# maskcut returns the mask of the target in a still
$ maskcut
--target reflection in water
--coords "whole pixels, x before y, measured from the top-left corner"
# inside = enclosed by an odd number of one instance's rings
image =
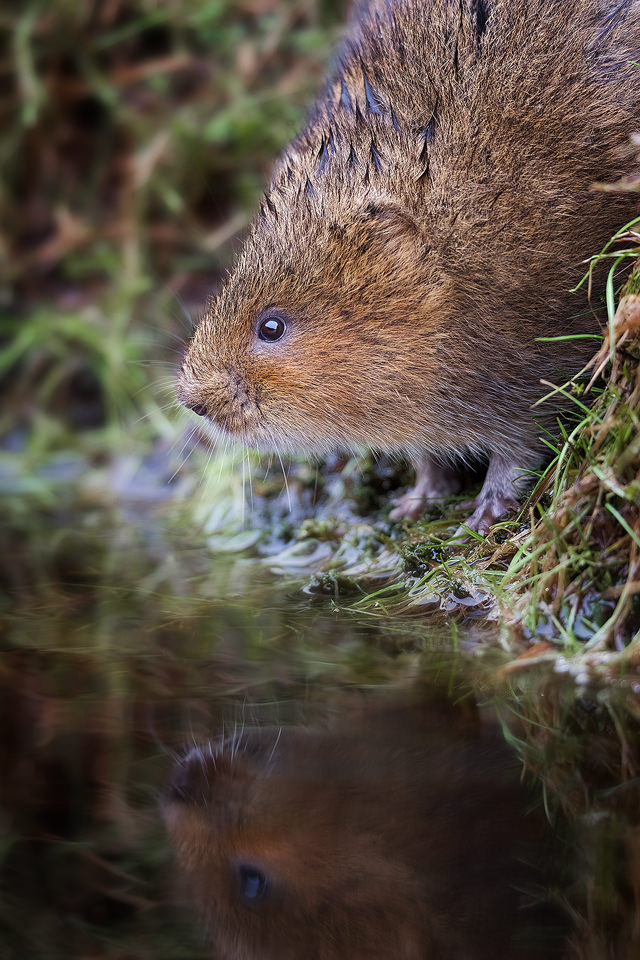
[[[432,945],[431,956],[507,960],[552,955],[556,920],[539,902],[547,874],[536,870],[541,837],[553,835],[539,808],[522,816],[530,797],[517,781],[522,760],[541,778],[549,811],[566,822],[552,877],[571,923],[567,960],[631,960],[640,956],[639,701],[629,688],[589,693],[548,681],[503,691],[497,706],[511,742],[507,750],[494,723],[481,725],[475,710],[450,705],[468,690],[486,700],[488,667],[452,652],[449,634],[429,638],[422,623],[335,615],[329,604],[313,606],[290,587],[280,590],[252,564],[222,560],[216,569],[188,530],[184,547],[158,516],[105,525],[99,510],[58,536],[40,515],[28,533],[11,535],[0,557],[2,628],[0,635],[0,957],[4,960],[194,960],[214,955],[189,907],[180,903],[174,862],[160,815],[159,799],[170,778],[176,752],[221,730],[241,732],[233,762],[228,739],[216,774],[194,754],[174,779],[174,799],[163,807],[181,859],[191,867],[212,932],[234,956],[271,957],[265,951],[300,936],[297,956],[353,957],[410,956],[417,943]],[[417,675],[429,677],[426,700],[406,708],[360,706],[340,721],[346,703],[361,702],[362,687],[393,687]],[[224,813],[244,813],[244,825],[210,829]],[[242,938],[259,938],[261,952],[241,954]],[[224,924],[216,921],[212,892],[218,883]],[[282,917],[296,916],[286,927],[274,918],[276,903]]]
[[[515,678],[510,692],[504,691],[498,708],[513,743],[527,768],[542,781],[550,814],[561,814],[571,829],[571,845],[567,850],[567,869],[561,899],[576,924],[568,956],[573,960],[637,960],[640,953],[640,690],[636,682],[616,690],[594,687],[576,691],[544,671],[525,678]]]
[[[245,731],[192,749],[177,765],[164,807],[169,833],[211,930],[216,956],[224,960],[289,960],[306,957],[320,960],[418,960],[422,958],[532,958],[561,955],[560,918],[533,906],[542,881],[540,857],[549,829],[541,816],[524,816],[525,801],[513,752],[506,750],[500,729],[483,727],[476,712],[431,699],[420,705],[364,712],[331,730],[317,731],[302,728]]]

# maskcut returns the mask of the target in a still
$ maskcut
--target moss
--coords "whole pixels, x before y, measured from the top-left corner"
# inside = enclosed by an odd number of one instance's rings
[[[325,596],[334,598],[343,597],[348,597],[362,594],[362,589],[356,581],[333,570],[328,571],[312,576],[303,589],[309,594]]]
[[[434,544],[427,542],[422,542],[411,545],[401,552],[404,569],[409,574],[420,577],[428,573],[436,564],[441,564],[447,560],[447,551],[440,545]]]

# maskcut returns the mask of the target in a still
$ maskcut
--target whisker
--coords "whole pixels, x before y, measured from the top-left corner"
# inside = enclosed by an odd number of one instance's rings
[[[180,409],[181,406],[177,400],[173,400],[163,404],[156,406],[153,410],[149,411],[133,421],[134,424],[138,424],[153,417],[157,413],[161,413],[171,409]]]
[[[245,452],[244,433],[243,431],[242,440],[242,501],[241,505],[242,511],[241,516],[242,524],[244,527],[245,517],[245,458],[244,454]]]
[[[249,498],[251,510],[252,514],[254,510],[254,505],[252,483],[251,458],[251,452],[249,447],[245,445],[243,440],[243,445],[246,449],[247,463],[248,480],[249,492]]]
[[[290,514],[292,511],[292,501],[289,487],[287,474],[285,470],[284,464],[279,450],[277,444],[276,446],[274,441],[275,450],[282,470],[284,483],[287,496],[288,507]]]
[[[202,504],[206,491],[206,480],[211,462],[214,455],[218,449],[219,433],[220,431],[218,425],[213,423],[210,426],[213,435],[207,431],[205,435],[208,447],[208,455],[200,476],[199,483],[200,491],[198,504]]]
[[[173,473],[168,480],[169,485],[175,478],[178,473],[184,468],[190,457],[193,451],[194,447],[191,447],[191,449],[185,458],[181,459],[186,447],[191,444],[198,430],[198,425],[196,424],[190,430],[178,454],[178,465]]]
[[[282,727],[280,727],[275,741],[267,761],[267,767],[271,764],[281,736],[282,732]]]
[[[180,308],[179,312],[172,314],[177,318],[179,317],[182,321],[186,321],[186,328],[191,336],[197,324],[191,315],[182,296],[170,286],[166,284],[165,290],[174,300]],[[173,335],[177,337],[179,335],[175,334]]]

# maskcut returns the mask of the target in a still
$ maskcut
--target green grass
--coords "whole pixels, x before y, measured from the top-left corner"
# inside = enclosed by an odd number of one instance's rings
[[[551,623],[569,649],[594,652],[609,649],[621,651],[621,659],[637,657],[640,632],[640,610],[637,591],[640,578],[640,432],[638,376],[640,356],[640,312],[636,295],[640,285],[640,272],[636,266],[617,298],[614,289],[619,266],[636,261],[640,252],[636,230],[639,220],[627,225],[615,239],[627,241],[625,252],[615,255],[607,280],[608,331],[588,371],[593,376],[584,395],[589,405],[579,397],[573,397],[581,418],[571,431],[563,433],[562,444],[528,505],[535,528],[519,538],[502,584],[502,600],[509,623],[519,625],[532,636]],[[607,247],[594,263],[609,253]]]

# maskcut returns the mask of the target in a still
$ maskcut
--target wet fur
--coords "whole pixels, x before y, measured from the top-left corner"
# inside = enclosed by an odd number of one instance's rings
[[[322,452],[361,445],[410,456],[419,467],[456,455],[484,454],[494,461],[492,487],[483,490],[473,526],[482,529],[515,499],[522,483],[517,470],[537,466],[542,458],[541,431],[531,407],[544,391],[540,380],[560,381],[578,371],[592,349],[588,340],[552,345],[537,338],[598,330],[584,297],[568,293],[585,271],[584,260],[639,210],[637,197],[593,192],[593,182],[615,180],[629,169],[623,149],[640,116],[640,16],[640,0],[441,0],[373,0],[356,8],[334,70],[299,136],[285,150],[235,269],[200,323],[185,359],[179,382],[179,398],[247,441],[265,448]],[[256,338],[257,322],[269,309],[288,320],[286,337],[272,345]]]

